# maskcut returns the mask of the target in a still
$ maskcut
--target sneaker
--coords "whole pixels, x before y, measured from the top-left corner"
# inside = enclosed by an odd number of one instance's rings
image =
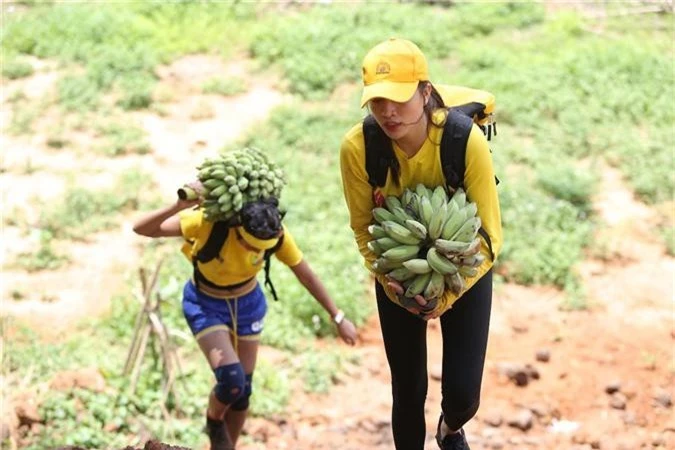
[[[441,425],[443,421],[443,414],[441,413],[438,424],[437,429],[437,433],[435,437],[438,445],[441,450],[471,450],[466,440],[465,434],[462,428],[456,433],[447,435],[441,440]]]
[[[207,418],[205,430],[209,437],[210,443],[210,450],[235,450],[228,434],[225,422],[211,419],[207,415]]]

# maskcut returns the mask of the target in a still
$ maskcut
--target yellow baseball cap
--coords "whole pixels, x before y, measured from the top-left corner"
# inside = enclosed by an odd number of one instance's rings
[[[279,240],[279,236],[268,239],[263,239],[255,237],[254,235],[246,231],[243,226],[237,228],[237,231],[242,240],[252,247],[259,250],[266,250],[271,248],[275,246]]]
[[[397,38],[391,38],[378,44],[369,51],[364,58],[362,66],[362,75],[364,87],[361,99],[361,107],[365,106],[371,99],[380,97],[399,102],[406,102],[413,96],[420,81],[429,81],[428,67],[426,58],[417,45],[408,40]]]

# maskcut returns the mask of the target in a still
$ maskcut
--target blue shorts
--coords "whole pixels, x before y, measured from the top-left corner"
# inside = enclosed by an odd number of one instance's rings
[[[265,296],[259,284],[250,292],[240,297],[229,299],[223,299],[210,296],[197,290],[191,279],[185,284],[183,296],[183,312],[186,320],[194,336],[198,339],[209,332],[217,330],[225,330],[236,335],[241,338],[254,340],[258,338],[263,329],[264,317],[267,311],[267,304]]]

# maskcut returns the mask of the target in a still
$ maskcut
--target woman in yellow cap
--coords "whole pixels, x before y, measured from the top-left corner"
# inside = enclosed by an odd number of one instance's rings
[[[426,431],[424,408],[427,388],[426,320],[440,318],[443,341],[443,359],[441,415],[436,430],[437,443],[441,449],[469,450],[462,426],[477,413],[487,344],[492,293],[492,266],[502,246],[500,210],[491,156],[486,138],[480,128],[473,125],[466,144],[465,169],[462,178],[467,197],[476,204],[487,237],[481,240],[481,251],[486,257],[476,276],[467,280],[467,289],[459,295],[447,290],[437,298],[406,298],[401,284],[375,272],[372,265],[377,256],[366,245],[372,239],[367,228],[373,221],[372,210],[388,196],[400,196],[406,188],[414,188],[420,183],[430,187],[447,184],[440,161],[440,144],[444,125],[449,115],[444,100],[445,86],[432,84],[429,80],[427,61],[420,49],[411,41],[393,38],[377,44],[364,57],[362,69],[363,82],[362,105],[368,107],[371,117],[384,134],[391,157],[384,184],[374,188],[366,167],[364,121],[353,126],[344,136],[341,146],[340,160],[344,194],[357,244],[367,267],[376,276],[375,289],[384,345],[392,376],[392,427],[396,448],[402,450],[423,450]]]
[[[275,197],[246,204],[232,223],[212,222],[205,219],[202,208],[193,209],[201,200],[178,200],[170,206],[149,213],[137,221],[134,227],[135,233],[154,238],[168,236],[182,237],[185,241],[183,252],[194,265],[194,275],[184,286],[183,307],[184,316],[215,375],[216,383],[210,394],[207,411],[207,430],[213,450],[228,450],[234,448],[247,415],[253,373],[267,305],[265,296],[255,276],[263,267],[265,252],[274,248],[276,257],[290,268],[302,284],[331,316],[343,341],[350,345],[355,343],[357,336],[354,326],[335,305],[324,286],[305,260],[293,237],[283,222]]]

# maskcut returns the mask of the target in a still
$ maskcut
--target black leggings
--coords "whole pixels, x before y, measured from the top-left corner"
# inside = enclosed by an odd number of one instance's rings
[[[483,370],[486,353],[492,297],[492,270],[490,270],[445,313],[440,318],[443,342],[442,383],[442,401],[441,406],[446,422],[450,429],[457,430],[472,418],[478,410]],[[427,367],[426,322],[391,301],[386,295],[380,283],[376,281],[376,296],[385,350],[391,372],[393,401],[392,414],[392,426],[396,450],[423,450],[426,435],[424,405],[427,392]]]

